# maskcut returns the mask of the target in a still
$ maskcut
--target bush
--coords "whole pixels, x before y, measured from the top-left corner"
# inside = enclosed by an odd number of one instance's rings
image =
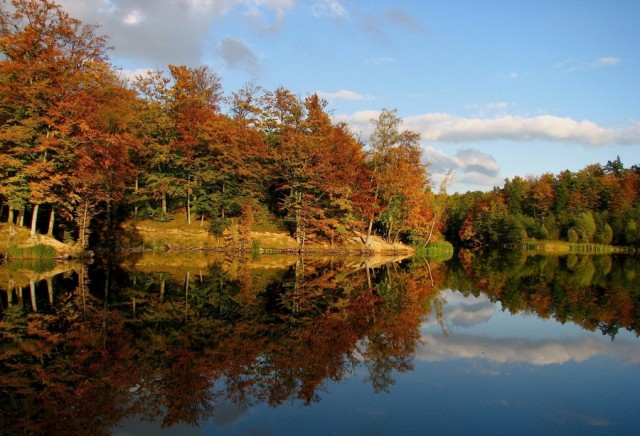
[[[575,228],[572,227],[568,230],[567,235],[567,239],[569,242],[576,243],[579,241],[579,236]]]

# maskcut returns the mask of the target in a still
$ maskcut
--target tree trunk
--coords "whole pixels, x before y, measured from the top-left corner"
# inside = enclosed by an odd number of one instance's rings
[[[18,212],[18,221],[17,225],[20,227],[24,227],[24,219],[25,213],[24,208]]]
[[[135,179],[134,194],[137,194],[134,196],[135,200],[134,213],[134,217],[137,217],[138,213],[138,200],[137,195],[139,188],[139,174],[136,174]]]
[[[55,210],[52,208],[50,212],[50,215],[48,228],[47,235],[49,236],[53,236],[53,231],[55,220]]]
[[[39,204],[35,204],[33,210],[32,216],[31,223],[30,237],[33,238],[36,236],[37,218],[38,213],[39,209]]]
[[[8,222],[10,225],[14,225],[15,224],[16,214],[16,210],[10,207],[9,214],[9,218]]]
[[[162,216],[163,218],[166,217],[167,213],[167,204],[166,191],[163,191],[162,194]]]
[[[87,233],[88,225],[87,223],[89,211],[88,212],[89,206],[87,199],[86,201],[85,199],[83,212],[81,220],[80,230],[79,241],[83,249],[87,247],[88,243],[87,242]]]
[[[428,245],[431,239],[435,225],[437,217],[438,216],[434,216],[426,242],[424,244],[425,248]]]
[[[191,223],[191,213],[190,194],[190,176],[188,177],[187,186],[187,199],[186,206],[187,212],[187,224],[190,225]]]
[[[185,322],[188,318],[188,299],[189,289],[190,273],[187,271],[185,275]]]
[[[370,237],[372,232],[373,223],[373,219],[374,218],[370,217],[368,227],[367,234],[365,242],[365,245],[368,245]]]

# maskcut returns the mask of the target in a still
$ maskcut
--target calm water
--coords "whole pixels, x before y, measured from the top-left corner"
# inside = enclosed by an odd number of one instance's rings
[[[0,434],[357,434],[637,434],[640,397],[640,263],[636,256],[528,256],[515,252],[475,254],[466,251],[447,261],[368,259],[302,259],[268,256],[257,259],[230,259],[184,253],[173,257],[147,255],[129,259],[119,266],[66,264],[39,265],[17,264],[0,267]]]

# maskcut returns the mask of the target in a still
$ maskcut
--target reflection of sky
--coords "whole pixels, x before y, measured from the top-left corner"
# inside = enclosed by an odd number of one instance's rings
[[[433,314],[421,327],[424,344],[417,346],[413,370],[401,373],[393,372],[394,383],[386,393],[373,393],[365,365],[360,365],[353,376],[339,382],[327,382],[318,402],[306,407],[294,400],[274,408],[264,403],[245,410],[223,402],[217,406],[214,416],[200,428],[181,426],[182,434],[271,434],[276,435],[375,434],[393,435],[418,434],[452,435],[465,434],[572,435],[597,434],[638,434],[637,411],[640,401],[640,339],[627,332],[620,331],[614,341],[598,332],[587,332],[570,323],[563,325],[554,320],[541,320],[532,315],[510,315],[484,297],[465,297],[458,292],[445,292],[444,321],[448,335],[443,334]],[[159,426],[133,427],[134,433],[116,432],[120,434],[155,434]]]

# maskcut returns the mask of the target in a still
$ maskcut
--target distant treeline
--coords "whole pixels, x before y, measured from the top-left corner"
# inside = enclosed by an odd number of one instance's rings
[[[521,242],[527,239],[545,239],[577,242],[634,246],[640,246],[640,167],[636,165],[626,169],[619,157],[603,166],[598,164],[590,165],[578,172],[564,171],[557,175],[547,174],[537,177],[505,179],[504,187],[487,193],[473,192],[452,195],[448,199],[448,217],[446,238],[455,244],[477,246],[496,246]]]

